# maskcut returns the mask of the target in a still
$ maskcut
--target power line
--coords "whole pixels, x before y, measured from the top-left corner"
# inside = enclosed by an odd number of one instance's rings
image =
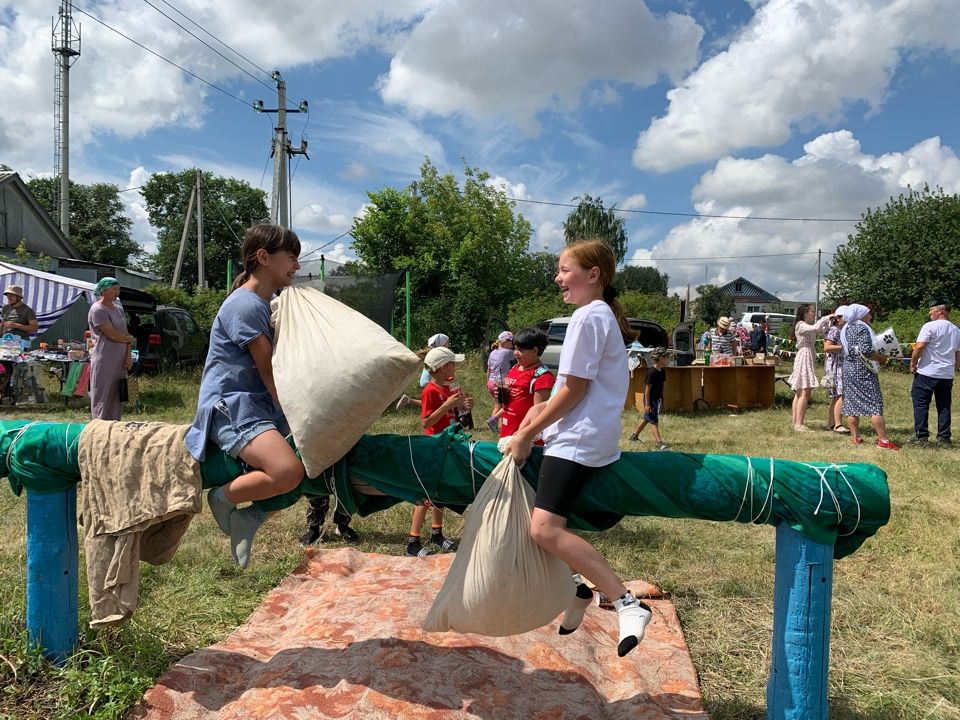
[[[816,255],[817,251],[811,252],[782,253],[770,254],[745,255],[727,256],[707,256],[685,257],[646,258],[626,260],[623,264],[650,262],[655,263],[675,261],[728,260],[746,259],[761,258],[772,258],[811,255]],[[833,255],[834,253],[824,251],[822,255]]]
[[[158,58],[196,79],[226,95],[234,99],[249,108],[250,103],[233,94],[219,86],[203,78],[173,61],[167,58],[143,44],[111,26],[99,18],[80,8],[76,7],[74,9],[120,36],[124,38]]]
[[[306,258],[315,253],[325,248],[334,243],[338,240],[350,234],[349,230],[343,233],[327,243],[319,247],[312,250],[299,258],[300,261],[302,261]]]
[[[272,73],[267,71],[211,33],[202,26],[184,13],[167,0],[161,0],[162,2],[216,41],[239,57],[264,74],[272,80],[273,76]]]
[[[176,20],[148,0],[143,0],[143,2],[155,10],[212,51],[257,82],[266,87],[272,91],[273,87],[247,70],[196,35]]]
[[[676,212],[615,208],[614,208],[609,208],[616,212],[665,216],[749,220],[783,221],[806,222],[840,222],[844,223],[859,222],[860,218],[855,219],[833,218],[772,217],[766,216],[742,216],[711,214]],[[577,208],[576,204],[506,197],[510,201],[551,206]]]

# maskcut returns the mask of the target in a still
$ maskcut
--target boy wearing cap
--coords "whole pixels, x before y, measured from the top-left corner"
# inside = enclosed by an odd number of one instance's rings
[[[464,396],[458,387],[455,392],[450,386],[455,377],[455,364],[464,361],[465,355],[453,353],[448,347],[437,347],[430,350],[424,359],[424,365],[431,378],[421,393],[421,416],[424,435],[434,435],[440,433],[456,420],[456,408],[462,403],[467,410],[472,410],[474,399]],[[433,553],[421,544],[421,529],[429,503],[427,499],[414,507],[411,528],[407,542],[406,554],[414,557],[424,557]],[[432,507],[431,543],[442,552],[456,549],[456,542],[444,537],[442,532],[443,508]]]
[[[4,292],[6,302],[3,306],[2,310],[3,332],[13,334],[25,340],[30,340],[30,333],[37,333],[38,329],[37,317],[33,309],[23,302],[23,288],[18,285],[9,285]]]
[[[649,423],[658,450],[669,450],[669,445],[664,442],[659,430],[659,415],[666,375],[664,369],[667,363],[668,351],[661,346],[652,351],[651,356],[654,364],[647,371],[643,399],[643,418],[629,438],[632,441],[639,441],[639,435]]]
[[[430,337],[426,348],[420,350],[416,353],[422,360],[426,355],[433,348],[449,346],[450,339],[445,333],[437,333]],[[399,411],[411,405],[420,406],[420,401],[404,393],[396,403],[395,409]],[[427,385],[430,379],[429,373],[424,367],[419,380],[419,386],[422,390]]]

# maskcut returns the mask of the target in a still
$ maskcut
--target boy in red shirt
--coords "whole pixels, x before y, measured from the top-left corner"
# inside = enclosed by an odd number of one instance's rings
[[[556,382],[556,378],[539,359],[547,344],[547,336],[540,330],[531,327],[523,329],[516,333],[513,339],[514,347],[514,356],[518,362],[509,371],[504,383],[507,393],[507,399],[501,416],[500,433],[501,438],[512,436],[516,432],[527,413],[533,406],[547,401]],[[537,440],[536,444],[543,445],[542,440]]]
[[[461,405],[465,411],[473,410],[473,398],[465,397],[459,387],[454,391],[450,387],[454,380],[456,363],[464,362],[465,355],[453,353],[448,347],[437,347],[430,350],[424,359],[424,365],[430,376],[430,380],[421,393],[421,417],[424,434],[433,435],[441,432],[457,419],[457,410]],[[433,553],[421,544],[421,528],[430,501],[426,500],[415,506],[406,550],[407,556],[424,557]],[[444,537],[442,532],[443,508],[432,507],[431,543],[441,551],[453,551],[456,547],[456,542]]]

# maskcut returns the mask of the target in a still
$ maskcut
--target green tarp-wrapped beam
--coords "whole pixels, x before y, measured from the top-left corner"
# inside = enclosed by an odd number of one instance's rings
[[[776,525],[783,521],[814,542],[834,546],[835,559],[850,554],[889,520],[890,504],[885,471],[873,465],[858,463],[832,465],[754,457],[667,452],[623,453],[619,461],[601,470],[581,495],[570,518],[569,527],[588,530],[605,530],[626,516],[654,516]],[[348,512],[367,515],[401,502],[428,499],[434,503],[460,511],[471,503],[483,482],[501,458],[493,442],[477,442],[451,429],[437,436],[365,435],[341,461],[317,478],[305,478],[298,489],[256,504],[266,510],[279,510],[294,504],[302,496],[334,494]],[[83,423],[0,422],[0,474],[8,477],[13,491],[52,492],[63,490],[81,481],[76,449]],[[212,447],[202,467],[203,487],[220,486],[242,472],[238,462]],[[542,454],[538,448],[521,470],[528,482],[535,488]]]

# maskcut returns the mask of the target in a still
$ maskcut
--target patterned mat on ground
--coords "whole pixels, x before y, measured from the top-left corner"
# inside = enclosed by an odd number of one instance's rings
[[[220,644],[190,654],[168,670],[142,700],[131,716],[142,720],[257,719],[323,720],[337,718],[444,720],[448,718],[481,718],[487,720],[560,720],[566,718],[667,720],[677,718],[705,720],[695,673],[672,603],[643,582],[627,583],[637,595],[651,591],[654,616],[642,645],[622,660],[616,656],[617,626],[615,613],[591,605],[579,630],[568,637],[557,634],[559,618],[543,629],[517,636],[500,638],[422,631],[422,623],[453,559],[449,554],[422,559],[366,554],[348,549],[309,551],[306,561],[267,596],[248,621]]]

